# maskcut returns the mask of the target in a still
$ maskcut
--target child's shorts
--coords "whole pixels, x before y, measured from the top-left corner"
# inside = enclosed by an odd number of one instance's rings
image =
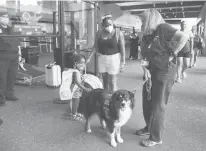
[[[73,94],[73,98],[78,99],[82,96],[82,92],[80,88],[77,88],[75,92]]]

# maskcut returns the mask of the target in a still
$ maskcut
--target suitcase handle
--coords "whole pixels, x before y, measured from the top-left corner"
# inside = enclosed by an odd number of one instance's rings
[[[47,65],[46,66],[47,69],[51,69],[52,67],[53,66],[57,63],[55,62],[53,63],[51,63]]]

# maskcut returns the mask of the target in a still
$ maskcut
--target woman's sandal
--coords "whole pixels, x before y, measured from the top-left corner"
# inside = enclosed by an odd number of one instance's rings
[[[158,142],[155,142],[148,139],[149,140],[144,140],[141,142],[142,146],[147,147],[154,147],[154,146],[162,144],[162,141]]]

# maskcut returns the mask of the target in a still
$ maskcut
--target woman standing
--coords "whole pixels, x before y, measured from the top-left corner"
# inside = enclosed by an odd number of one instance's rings
[[[171,90],[175,80],[176,70],[176,57],[178,53],[183,47],[188,39],[188,36],[185,36],[183,32],[177,30],[170,25],[166,23],[160,13],[155,9],[149,9],[145,11],[141,14],[142,24],[142,28],[143,36],[141,46],[142,54],[143,58],[148,60],[149,66],[143,62],[144,77],[149,78],[151,77],[152,86],[151,89],[151,95],[150,99],[143,97],[143,114],[145,119],[146,125],[144,128],[136,131],[136,135],[150,135],[149,139],[142,141],[142,145],[146,147],[150,147],[154,146],[158,144],[162,144],[162,138],[163,126],[164,122],[165,110]],[[147,90],[143,89],[143,94]]]
[[[197,27],[195,26],[192,27],[192,32],[194,36],[193,42],[194,40],[193,48],[194,54],[191,58],[191,63],[190,67],[196,67],[197,57],[201,50],[202,49],[206,46],[205,45],[203,38],[197,34]]]
[[[112,93],[117,90],[117,76],[122,69],[123,71],[123,68],[125,64],[125,49],[124,36],[122,32],[115,28],[114,27],[112,17],[111,15],[105,15],[102,19],[102,29],[97,32],[94,46],[93,47],[92,51],[87,61],[88,62],[89,62],[91,58],[95,53],[99,53],[98,60],[98,68],[100,74],[101,72],[103,79],[103,81],[104,89],[110,93]]]
[[[185,33],[186,34],[188,34],[189,38],[189,39],[186,43],[185,45],[179,53],[178,52],[177,59],[177,76],[176,81],[177,83],[181,83],[183,78],[184,80],[187,76],[186,71],[188,67],[189,69],[190,63],[190,57],[194,54],[193,51],[193,37],[194,37],[191,31],[189,30],[188,32],[188,26],[186,22],[184,21],[182,21],[181,24],[181,31]]]
[[[135,32],[135,29],[133,29],[133,32],[131,36],[130,37],[130,54],[129,59],[133,59],[134,60],[138,58],[138,52],[139,42],[139,38]]]

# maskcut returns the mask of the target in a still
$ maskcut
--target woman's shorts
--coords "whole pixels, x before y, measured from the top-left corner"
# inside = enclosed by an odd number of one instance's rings
[[[100,73],[107,73],[113,75],[115,75],[119,73],[120,71],[120,61],[121,57],[120,53],[116,53],[118,54],[110,55],[104,55],[100,54],[98,58],[98,69]]]
[[[190,56],[191,56],[189,51],[180,51],[177,56],[178,57],[190,58]]]

